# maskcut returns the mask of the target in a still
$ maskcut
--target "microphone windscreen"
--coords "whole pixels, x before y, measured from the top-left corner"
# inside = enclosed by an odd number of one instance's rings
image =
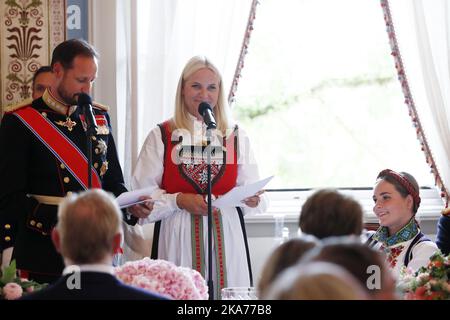
[[[211,112],[212,110],[212,109],[210,105],[209,104],[205,102],[201,102],[199,105],[198,111],[200,115],[204,116],[204,113],[208,108]]]
[[[81,106],[88,105],[92,105],[92,99],[88,94],[84,93],[80,93],[79,95],[78,93],[78,105]]]

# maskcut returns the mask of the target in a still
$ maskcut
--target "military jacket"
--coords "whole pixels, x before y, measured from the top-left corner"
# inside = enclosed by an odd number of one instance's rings
[[[0,250],[14,246],[13,259],[16,259],[17,269],[46,274],[60,274],[63,269],[63,262],[61,257],[56,251],[51,241],[50,234],[57,221],[57,206],[40,203],[29,195],[37,195],[63,197],[70,193],[83,190],[83,188],[61,161],[49,150],[15,114],[15,110],[11,110],[4,115],[0,127]],[[101,180],[102,188],[117,196],[126,191],[113,137],[106,107],[94,103],[93,113],[99,120],[97,134],[92,137],[93,165]],[[87,138],[80,109],[75,106],[68,106],[55,99],[50,92],[46,91],[42,98],[33,101],[31,106],[49,120],[75,145],[86,155]],[[123,215],[126,222],[132,224],[136,223],[136,219]]]

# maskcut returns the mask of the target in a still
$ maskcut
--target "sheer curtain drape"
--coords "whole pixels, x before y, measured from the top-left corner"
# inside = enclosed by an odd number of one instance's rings
[[[449,4],[447,0],[389,0],[394,25],[408,81],[412,94],[432,155],[426,155],[433,157],[438,171],[446,188],[450,185],[450,71],[449,61],[450,57],[449,14]]]
[[[117,0],[117,82],[118,126],[126,126],[118,138],[123,151],[124,174],[127,180],[131,176],[140,148],[148,132],[158,123],[173,115],[175,92],[179,76],[187,60],[194,55],[207,55],[222,72],[226,93],[228,93],[237,64],[251,6],[251,0],[132,0]]]

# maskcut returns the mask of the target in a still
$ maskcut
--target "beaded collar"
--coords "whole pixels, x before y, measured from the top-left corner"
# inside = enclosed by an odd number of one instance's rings
[[[397,244],[403,242],[410,240],[418,234],[419,230],[418,226],[415,221],[414,216],[405,226],[392,236],[389,236],[387,227],[380,227],[376,232],[373,237],[374,240],[381,242],[384,246],[389,247]]]

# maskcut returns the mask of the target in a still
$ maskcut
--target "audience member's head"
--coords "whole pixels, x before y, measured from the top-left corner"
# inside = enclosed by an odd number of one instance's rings
[[[369,247],[361,242],[359,237],[331,237],[333,238],[324,239],[321,244],[306,254],[302,262],[308,262],[312,261],[333,263],[342,267],[355,277],[363,288],[365,288],[371,299],[376,299],[391,300],[396,298],[395,287],[395,281],[385,261],[385,257],[381,252]]]
[[[39,98],[42,96],[46,89],[51,87],[54,81],[54,76],[52,72],[52,70],[50,66],[41,66],[35,73],[32,80],[32,99],[34,100]]]
[[[302,237],[291,239],[277,247],[269,256],[263,267],[260,279],[258,282],[258,289],[259,295],[264,295],[267,289],[278,275],[284,270],[291,266],[296,264],[303,255],[309,250],[313,248],[317,245],[316,239],[312,237]]]
[[[332,189],[324,189],[317,191],[308,198],[302,206],[299,221],[299,226],[302,232],[316,237],[320,239],[333,236],[355,235],[359,236],[363,229],[363,211],[360,204],[355,200]]]
[[[287,269],[277,277],[272,285],[268,288],[267,293],[261,297],[262,299],[277,300],[366,300],[368,297],[356,279],[348,272],[343,268],[334,264],[322,262],[311,262],[309,263],[300,263]]]
[[[80,193],[69,196],[63,200],[58,209],[58,222],[52,234],[52,238],[56,248],[64,258],[66,265],[73,264],[90,264],[99,263],[112,264],[113,252],[120,247],[122,234],[121,212],[113,196],[100,189],[92,189]]]

